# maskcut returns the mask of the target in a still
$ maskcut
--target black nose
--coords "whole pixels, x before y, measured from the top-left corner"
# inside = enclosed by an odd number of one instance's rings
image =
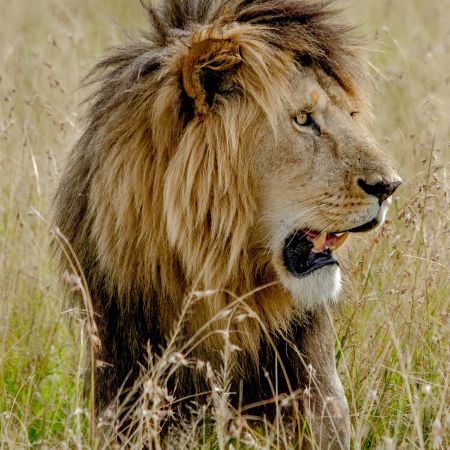
[[[368,184],[363,180],[359,178],[358,184],[365,193],[372,195],[378,198],[380,204],[385,200],[391,196],[395,191],[402,183],[401,181],[389,182],[385,181],[379,182],[375,184]]]

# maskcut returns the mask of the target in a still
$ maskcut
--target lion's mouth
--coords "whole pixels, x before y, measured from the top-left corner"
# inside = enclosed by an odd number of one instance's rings
[[[338,264],[338,262],[332,253],[344,243],[348,236],[349,232],[337,233],[332,233],[320,232],[312,230],[300,230],[295,233],[286,239],[283,254],[284,263],[287,270],[293,275],[299,277],[304,277],[316,270],[327,265]]]

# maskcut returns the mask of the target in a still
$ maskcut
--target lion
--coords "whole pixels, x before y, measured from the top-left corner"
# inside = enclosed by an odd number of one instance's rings
[[[97,358],[104,362],[95,372],[95,405],[99,413],[137,379],[149,345],[156,354],[164,348],[189,296],[194,292],[208,293],[193,302],[182,322],[183,342],[197,339],[188,356],[207,362],[214,371],[220,368],[225,328],[229,340],[241,350],[232,354],[230,402],[235,405],[255,404],[252,412],[270,417],[276,395],[302,393],[294,401],[311,429],[310,441],[322,448],[349,448],[349,414],[343,388],[336,370],[331,312],[341,295],[342,285],[338,249],[350,234],[368,231],[383,223],[392,194],[402,182],[393,165],[363,125],[368,108],[367,81],[359,42],[338,17],[330,2],[304,0],[167,0],[144,5],[149,16],[149,31],[112,52],[97,65],[93,73],[98,87],[91,98],[85,131],[72,150],[55,196],[54,225],[65,241],[57,246],[63,272],[71,267],[67,261],[67,245],[72,249],[89,290],[101,344]],[[173,394],[180,398],[208,391],[208,379],[202,370],[182,367],[172,375]]]

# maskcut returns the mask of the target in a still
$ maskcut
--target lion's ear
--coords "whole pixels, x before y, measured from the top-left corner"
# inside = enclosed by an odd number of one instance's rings
[[[188,53],[183,60],[182,71],[182,76],[183,86],[187,96],[191,98],[195,105],[195,110],[198,115],[203,115],[212,106],[215,96],[220,93],[231,71],[242,61],[239,49],[239,44],[235,41],[228,39],[223,39],[207,38],[194,43],[190,47]]]

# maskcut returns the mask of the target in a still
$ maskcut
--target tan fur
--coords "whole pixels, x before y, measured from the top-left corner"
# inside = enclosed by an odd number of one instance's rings
[[[212,320],[209,331],[230,327],[232,341],[243,349],[234,367],[237,380],[257,368],[266,333],[287,333],[294,323],[302,323],[303,312],[315,307],[314,299],[303,302],[300,294],[290,287],[280,255],[284,239],[295,230],[306,227],[337,232],[371,219],[376,203],[355,184],[355,177],[374,181],[396,177],[389,162],[350,114],[365,107],[364,84],[358,52],[345,28],[335,23],[335,13],[319,2],[282,1],[180,2],[173,0],[147,9],[154,26],[147,39],[136,41],[112,54],[98,66],[100,86],[93,98],[86,131],[74,148],[55,200],[55,223],[69,239],[85,271],[100,324],[100,336],[106,346],[116,338],[126,342],[126,358],[132,362],[141,359],[146,340],[157,346],[169,335],[187,297],[194,291],[213,290],[217,293],[196,300],[184,324],[187,339]],[[295,113],[306,110],[318,115],[323,132],[319,139],[292,126]],[[217,367],[224,338],[217,332],[197,346],[193,355],[210,360]],[[272,285],[238,302],[232,314],[250,313],[250,317],[232,321],[216,318],[238,297],[266,284]],[[116,366],[116,379],[125,375],[119,371],[118,340],[102,356]],[[112,398],[99,387],[98,404],[103,408]]]

